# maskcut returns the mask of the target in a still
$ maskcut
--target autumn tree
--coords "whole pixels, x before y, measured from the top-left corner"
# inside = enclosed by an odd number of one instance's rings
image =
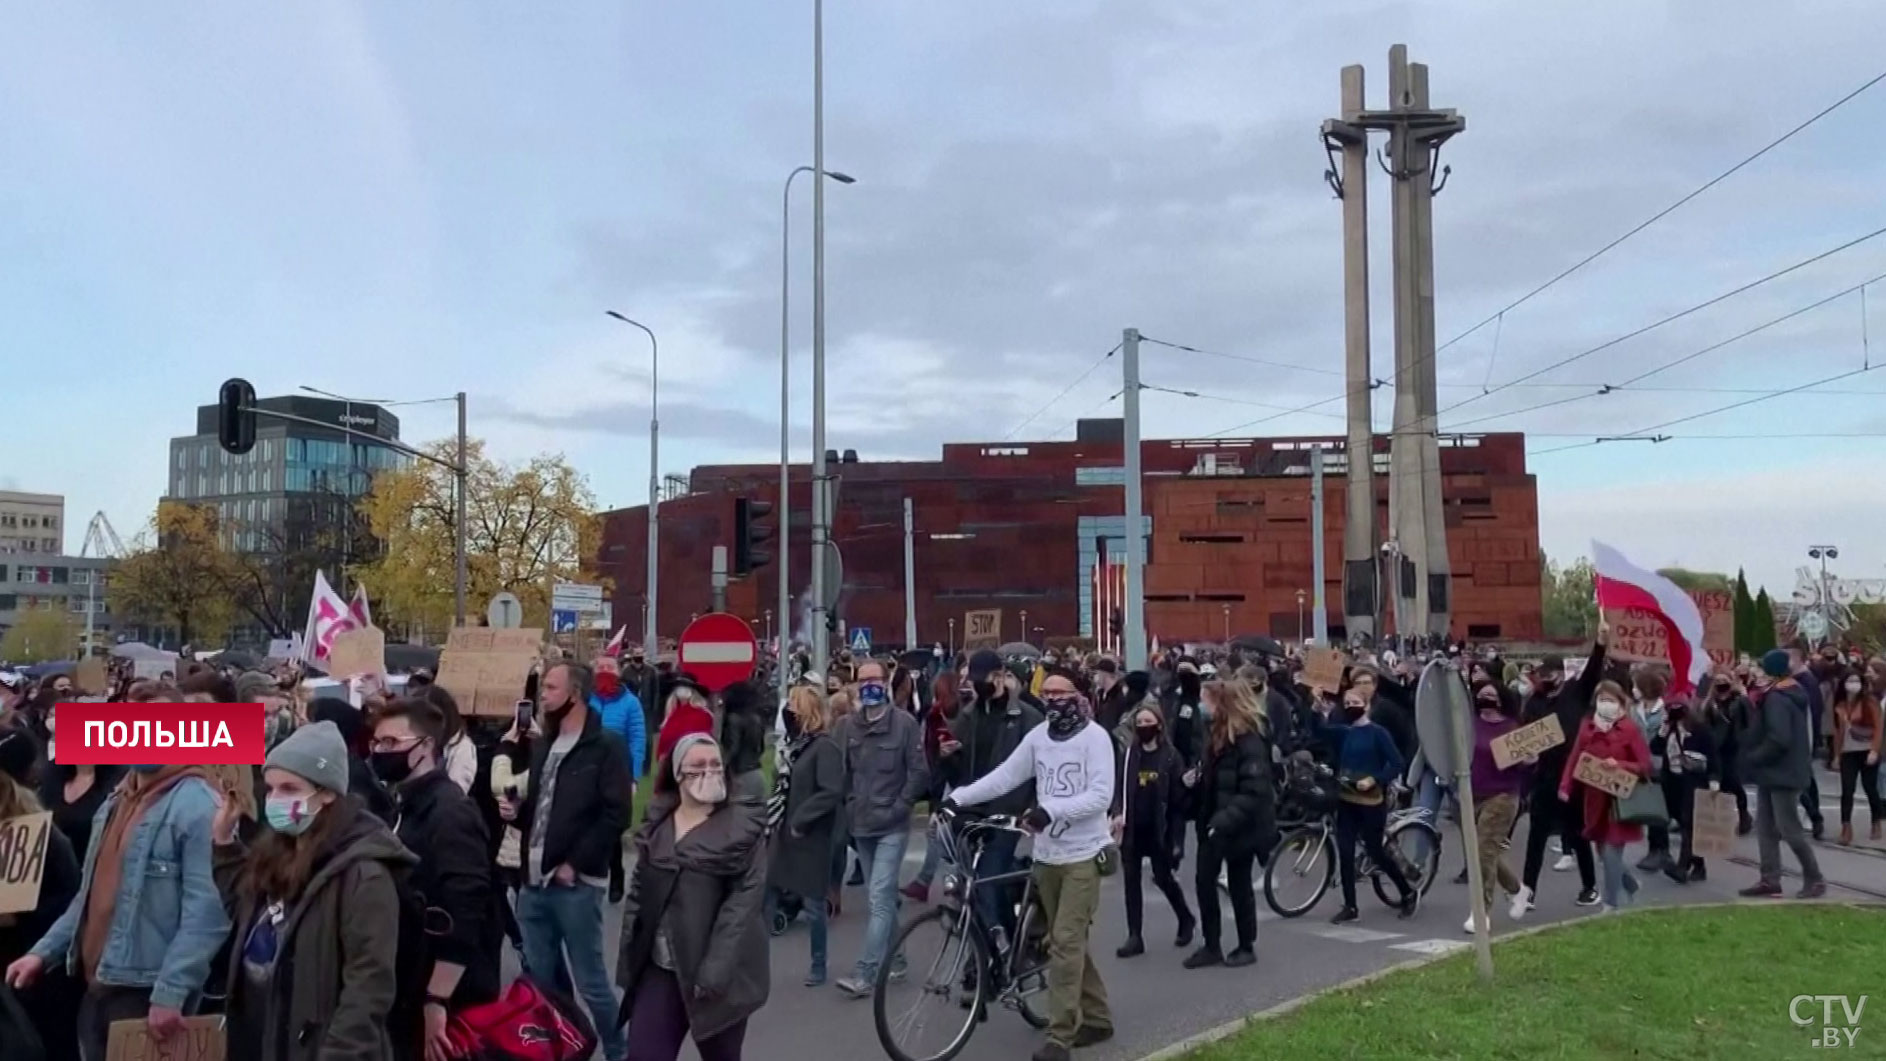
[[[223,547],[216,512],[212,507],[165,500],[161,502],[143,539],[113,570],[106,588],[110,612],[147,624],[175,629],[182,643],[219,643],[227,634],[236,609],[232,591],[238,572],[236,559]]]
[[[287,499],[288,513],[273,519],[230,523],[230,529],[241,537],[241,549],[233,557],[231,592],[234,604],[265,630],[270,638],[287,638],[304,624],[317,570],[335,577],[345,568],[355,568],[372,562],[381,552],[363,514],[347,496],[334,491],[315,491]]]
[[[496,592],[513,592],[522,602],[526,625],[548,625],[550,585],[558,581],[597,581],[594,564],[600,540],[600,521],[593,513],[596,504],[584,478],[561,457],[539,456],[520,466],[501,463],[487,457],[481,440],[468,443],[467,534],[467,609],[475,615]],[[352,569],[356,578],[373,588],[377,615],[432,631],[449,630],[454,618],[454,473],[429,461],[416,461],[408,468],[380,472],[362,505],[371,533],[385,549],[378,561]],[[455,457],[456,441],[440,441],[427,450],[447,461]]]
[[[1598,616],[1595,594],[1595,569],[1589,560],[1581,557],[1566,566],[1561,566],[1547,558],[1542,558],[1542,576],[1544,632],[1549,639],[1569,639],[1593,636],[1597,630]]]
[[[79,653],[81,635],[79,626],[62,604],[56,608],[44,608],[24,611],[0,639],[0,658],[15,663],[32,663],[75,658]]]

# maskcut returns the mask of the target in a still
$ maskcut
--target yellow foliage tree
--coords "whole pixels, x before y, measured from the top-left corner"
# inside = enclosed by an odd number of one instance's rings
[[[234,588],[241,572],[237,559],[222,547],[216,511],[211,507],[170,501],[160,502],[144,541],[111,572],[107,590],[110,611],[146,624],[175,628],[183,644],[219,644],[227,635],[236,610]]]
[[[0,638],[0,658],[15,663],[30,663],[73,659],[78,655],[81,637],[78,625],[63,607],[52,609],[36,609],[21,613],[17,621]]]
[[[467,539],[467,619],[475,624],[490,597],[506,590],[521,599],[526,626],[548,625],[550,586],[555,581],[594,581],[594,564],[600,541],[601,522],[594,514],[595,502],[584,478],[560,456],[540,456],[519,467],[487,459],[482,441],[468,442]],[[427,461],[416,461],[408,468],[377,473],[371,493],[360,503],[374,537],[384,543],[383,558],[353,570],[356,578],[370,588],[376,600],[376,615],[436,632],[449,629],[454,619],[454,473]],[[444,460],[455,456],[456,441],[440,441],[427,449]]]

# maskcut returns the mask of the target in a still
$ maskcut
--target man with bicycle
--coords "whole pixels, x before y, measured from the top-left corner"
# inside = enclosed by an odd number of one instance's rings
[[[1098,905],[1101,878],[1117,867],[1118,853],[1112,850],[1108,813],[1114,793],[1117,764],[1112,737],[1090,720],[1090,707],[1068,677],[1057,674],[1043,682],[1046,722],[1029,731],[1014,752],[980,780],[952,792],[946,802],[958,806],[977,806],[1033,782],[1036,802],[1022,817],[1022,825],[1034,835],[1033,878],[1049,928],[1049,1023],[1046,1042],[1032,1054],[1035,1061],[1067,1061],[1071,1050],[1104,1042],[1113,1036],[1113,1022],[1104,985],[1089,953],[1089,933]]]

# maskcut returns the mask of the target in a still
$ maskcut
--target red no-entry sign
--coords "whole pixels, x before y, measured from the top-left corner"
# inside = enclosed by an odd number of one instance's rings
[[[734,683],[746,680],[754,672],[758,657],[758,646],[750,625],[744,620],[728,613],[708,613],[697,618],[683,631],[678,643],[678,670],[691,676],[710,691],[717,692]]]

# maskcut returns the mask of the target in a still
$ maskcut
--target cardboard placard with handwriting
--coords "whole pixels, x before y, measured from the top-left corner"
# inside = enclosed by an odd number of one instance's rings
[[[73,674],[74,685],[80,692],[89,695],[105,695],[108,691],[109,677],[107,663],[102,657],[88,657],[77,664]]]
[[[1588,753],[1581,753],[1574,771],[1574,779],[1623,799],[1629,796],[1638,783],[1638,776],[1623,766],[1607,766],[1603,761]]]
[[[1497,768],[1504,770],[1516,763],[1536,756],[1542,752],[1566,743],[1566,736],[1556,715],[1549,715],[1533,723],[1520,727],[1494,739],[1489,746]]]
[[[384,675],[386,671],[385,662],[385,632],[375,626],[347,630],[334,637],[329,652],[328,667],[330,676],[342,678],[360,675]]]
[[[1000,609],[984,609],[965,612],[963,647],[968,650],[999,647],[1001,641],[1001,621],[1002,613]]]
[[[463,712],[486,717],[510,717],[542,650],[543,629],[456,628],[448,637],[435,681],[452,694]]]
[[[51,815],[48,811],[0,821],[0,914],[27,912],[37,908],[45,867]]]
[[[1706,857],[1726,857],[1736,852],[1736,830],[1739,818],[1737,806],[1733,793],[1701,789],[1694,790],[1692,812],[1693,850],[1696,855]]]
[[[1303,658],[1304,665],[1299,681],[1313,690],[1335,693],[1339,688],[1347,661],[1342,651],[1335,648],[1315,648],[1306,651]]]
[[[1646,610],[1630,608],[1604,610],[1604,617],[1611,627],[1611,638],[1606,651],[1608,658],[1633,662],[1669,662],[1668,637],[1662,623]],[[1687,593],[1695,603],[1703,623],[1703,646],[1713,663],[1720,666],[1730,666],[1735,662],[1733,598],[1729,592],[1692,590]]]
[[[161,1043],[152,1037],[144,1019],[115,1021],[110,1026],[105,1061],[223,1061],[225,1054],[225,1035],[222,1016],[185,1017],[182,1032]]]

